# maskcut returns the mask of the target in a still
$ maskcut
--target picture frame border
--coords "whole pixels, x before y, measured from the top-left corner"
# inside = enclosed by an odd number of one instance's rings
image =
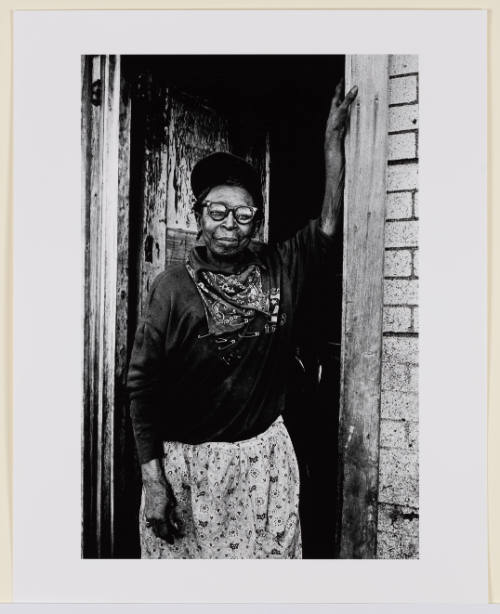
[[[324,9],[347,10],[360,9],[436,9],[431,1],[396,0],[383,2],[355,0],[349,3],[331,0],[307,2],[255,0],[251,2],[232,0],[207,2],[150,0],[145,7],[132,0],[107,0],[105,8],[98,0],[63,0],[47,2],[8,0],[0,8],[0,56],[4,87],[0,95],[0,163],[3,173],[2,190],[0,196],[0,259],[2,283],[0,289],[0,337],[3,341],[0,354],[0,494],[0,599],[3,603],[12,601],[12,411],[13,400],[12,385],[12,350],[13,346],[12,323],[13,264],[12,227],[13,208],[12,149],[13,134],[12,125],[13,108],[12,99],[12,15],[15,10],[76,10],[107,9],[111,10],[192,9],[283,9],[305,10]],[[500,154],[500,120],[493,118],[493,109],[500,106],[500,9],[494,0],[478,1],[441,0],[439,9],[488,9],[488,202],[488,465],[489,599],[491,603],[500,603],[500,499],[500,446],[494,444],[500,442],[500,380],[493,375],[500,372],[500,317],[493,314],[500,314],[500,209],[494,206],[500,195],[500,175],[494,173]]]

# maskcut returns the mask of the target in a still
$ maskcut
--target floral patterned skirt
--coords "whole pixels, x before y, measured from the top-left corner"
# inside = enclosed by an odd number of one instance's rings
[[[164,442],[163,469],[177,499],[178,511],[184,525],[184,535],[170,544],[159,538],[146,525],[144,513],[144,492],[142,499],[139,524],[142,558],[301,558],[302,551],[299,512],[299,474],[297,461],[291,440],[280,416],[265,432],[253,438],[233,443],[223,442],[211,442],[195,445],[176,442]]]

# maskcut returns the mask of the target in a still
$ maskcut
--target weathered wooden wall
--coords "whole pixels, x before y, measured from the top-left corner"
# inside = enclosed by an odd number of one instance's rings
[[[358,97],[353,105],[346,142],[346,181],[345,194],[342,375],[340,434],[341,495],[343,503],[340,540],[340,558],[376,558],[379,452],[380,383],[381,371],[384,239],[387,149],[388,103],[388,56],[358,56],[346,57],[346,90],[356,83],[359,88]]]
[[[104,556],[113,552],[115,448],[115,370],[117,271],[118,182],[119,151],[120,61],[116,56],[94,56],[83,59],[82,98],[82,158],[84,168],[83,213],[85,244],[85,277],[84,366],[83,465],[84,519],[83,556]]]

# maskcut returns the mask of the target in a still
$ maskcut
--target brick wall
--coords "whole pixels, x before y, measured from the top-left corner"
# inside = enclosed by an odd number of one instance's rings
[[[388,155],[384,274],[383,343],[381,399],[379,489],[377,556],[381,558],[418,558],[418,294],[418,56],[396,55],[390,58],[389,150]]]

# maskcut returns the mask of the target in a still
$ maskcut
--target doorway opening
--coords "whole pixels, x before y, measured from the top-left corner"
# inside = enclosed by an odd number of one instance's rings
[[[260,170],[266,205],[266,217],[261,240],[274,242],[287,238],[321,212],[324,184],[323,134],[336,83],[344,76],[345,56],[291,55],[281,56],[123,56],[123,87],[131,98],[129,221],[130,232],[128,253],[129,275],[128,310],[129,353],[138,319],[152,280],[169,262],[181,259],[195,241],[194,220],[190,215],[189,172],[196,160],[215,149],[224,149],[246,158]],[[338,524],[340,513],[337,490],[342,292],[342,228],[340,223],[330,265],[315,279],[311,278],[299,309],[296,350],[296,373],[292,376],[285,420],[297,453],[301,475],[301,516],[304,558],[334,558],[338,553]],[[140,490],[140,477],[130,461],[134,453],[129,423],[124,438],[124,469],[131,479],[123,479],[129,494],[122,500],[130,511],[118,525],[115,543],[121,544],[119,556],[138,556],[138,538],[134,529]]]

